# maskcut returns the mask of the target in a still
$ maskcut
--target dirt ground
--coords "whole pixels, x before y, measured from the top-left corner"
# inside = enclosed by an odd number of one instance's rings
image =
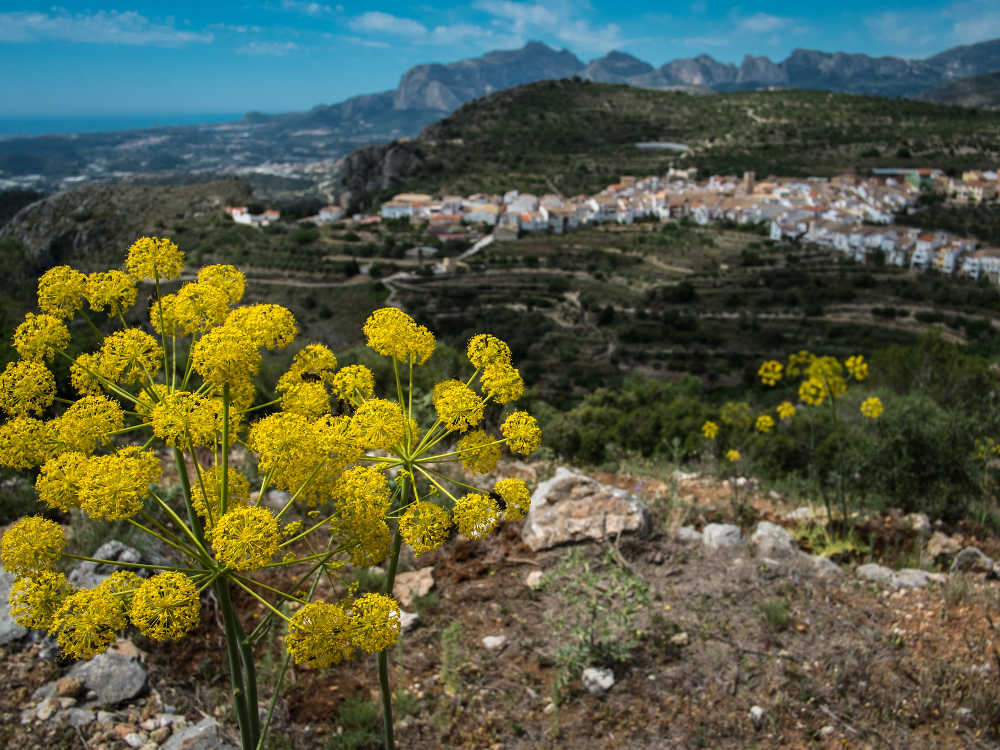
[[[681,519],[696,526],[725,518],[727,488],[707,479],[682,482],[675,496],[690,498],[684,508],[664,502],[665,485],[657,479],[603,474],[597,478],[640,492],[654,511],[654,533],[644,540],[623,538],[534,553],[521,543],[516,524],[483,542],[456,541],[417,560],[417,567],[433,566],[435,589],[414,603],[421,619],[392,652],[392,680],[397,696],[396,744],[403,749],[458,748],[536,749],[549,748],[1000,748],[1000,658],[995,624],[1000,624],[1000,581],[961,575],[927,588],[890,592],[856,579],[848,564],[842,576],[824,580],[802,561],[772,563],[743,548],[721,553],[677,541],[670,531]],[[292,668],[287,689],[279,701],[268,748],[378,748],[379,727],[375,656],[361,655],[324,672]],[[164,647],[133,635],[149,669],[151,691],[192,720],[215,714],[235,737],[220,633],[209,600],[197,635]],[[39,656],[40,643],[0,651],[5,676],[0,694],[0,747],[97,748],[93,727],[77,730],[53,723],[21,726],[20,713],[35,687],[59,676],[66,666]],[[887,540],[881,552],[912,546],[892,516],[869,521],[870,540]],[[280,647],[272,636],[257,650],[264,701],[280,665]],[[589,665],[612,668],[615,684],[604,693],[590,694],[574,669]],[[780,501],[757,496],[752,502],[763,518],[781,519]],[[971,526],[962,532],[988,554],[996,555],[998,543]],[[261,613],[251,600],[239,600],[249,626]],[[503,635],[507,641],[498,651],[485,648],[482,638]],[[570,667],[561,648],[575,644],[580,657]],[[141,715],[151,696],[122,709]],[[544,574],[537,588],[525,583],[534,570]]]

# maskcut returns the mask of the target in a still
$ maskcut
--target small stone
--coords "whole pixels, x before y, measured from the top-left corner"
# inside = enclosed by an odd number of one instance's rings
[[[953,536],[949,536],[940,531],[935,531],[927,542],[925,550],[926,556],[933,561],[940,557],[946,557],[956,555],[961,549],[961,538],[957,535]]]
[[[37,708],[35,714],[38,719],[44,721],[49,719],[59,708],[59,704],[57,700],[53,698],[49,698],[42,702]]]
[[[607,691],[615,684],[614,674],[610,669],[589,667],[582,672],[582,681],[585,689],[592,694],[597,695]]]
[[[960,572],[985,573],[989,574],[993,573],[995,569],[995,565],[994,561],[983,553],[978,548],[972,547],[966,547],[959,552],[953,561],[949,572],[953,574]]]
[[[486,636],[482,638],[483,647],[490,651],[499,651],[507,644],[507,637],[504,635],[497,635],[495,636]]]
[[[749,716],[755,726],[759,727],[763,719],[765,713],[763,708],[757,705],[753,705],[749,711]]]
[[[402,632],[411,632],[419,623],[420,618],[418,613],[400,610],[400,620]]]
[[[670,643],[675,646],[682,647],[689,645],[690,640],[687,632],[681,632],[676,634],[670,638]]]
[[[138,750],[158,750],[159,744],[154,741],[150,740]]]
[[[855,571],[855,575],[859,578],[866,581],[872,582],[884,587],[893,588],[897,588],[896,581],[896,575],[894,571],[884,566],[873,563],[858,566]]]
[[[65,713],[67,722],[74,728],[81,728],[89,724],[94,721],[95,715],[93,711],[87,709],[77,708],[73,707],[68,709]]]
[[[142,653],[130,639],[120,639],[112,646],[111,650],[116,652],[130,659],[139,660],[142,658]]]
[[[427,595],[434,586],[433,568],[429,566],[415,571],[401,572],[396,575],[393,588],[393,594],[402,607],[408,608],[412,606],[414,598]]]
[[[77,702],[76,698],[68,697],[63,697],[58,699],[59,705],[61,709],[65,709],[74,706]]]
[[[556,705],[551,702],[544,707],[543,712],[546,715],[550,715],[556,711]]]
[[[786,558],[795,555],[798,551],[798,546],[792,534],[782,527],[766,521],[760,521],[755,529],[750,539],[751,544],[755,547],[759,555],[770,558]]]
[[[834,727],[830,725],[824,725],[818,732],[823,736],[827,736],[832,735],[835,731]]]
[[[63,697],[78,697],[83,691],[85,686],[83,681],[79,679],[67,676],[62,678],[56,682],[55,687],[56,695]]]
[[[793,521],[811,521],[817,515],[811,506],[801,506],[795,510],[788,513],[783,516],[784,520]]]
[[[113,734],[121,739],[124,739],[126,735],[134,733],[134,727],[128,724],[122,723],[118,723],[112,730]]]
[[[675,539],[679,542],[687,544],[688,543],[702,543],[703,539],[703,535],[692,526],[683,526],[675,533]]]
[[[131,747],[136,748],[140,748],[145,745],[148,740],[148,736],[143,732],[134,732],[134,731],[127,734],[122,738],[125,743]]]
[[[972,709],[965,707],[960,707],[957,711],[959,718],[966,722],[970,721],[973,717],[974,713]]]
[[[266,493],[264,503],[266,506],[275,511],[280,511],[288,502],[291,498],[290,494],[281,490],[271,489]]]
[[[909,527],[914,532],[921,536],[927,536],[930,532],[931,526],[930,521],[927,515],[923,513],[911,513],[904,516],[903,520]]]
[[[739,527],[729,524],[708,524],[704,529],[702,534],[704,546],[712,550],[717,550],[723,548],[730,548],[741,544],[742,540],[741,533]]]
[[[140,728],[146,731],[151,731],[157,727],[157,723],[155,719],[146,719],[139,724]]]
[[[116,720],[117,716],[114,712],[110,712],[102,710],[97,711],[97,721],[102,724],[111,724]]]
[[[542,570],[532,570],[527,576],[525,581],[526,585],[532,589],[537,589],[541,587],[544,576]]]
[[[807,556],[817,576],[821,578],[832,578],[839,577],[843,572],[840,566],[836,563],[828,558],[821,556]]]
[[[931,574],[926,571],[915,569],[901,569],[895,573],[895,584],[897,588],[922,588],[926,586],[931,579]]]
[[[161,747],[165,750],[216,750],[236,750],[235,746],[221,737],[219,723],[214,719],[207,717],[197,723],[175,732]]]
[[[68,675],[84,682],[88,688],[97,692],[96,699],[100,704],[110,706],[135,697],[147,688],[147,672],[138,662],[119,653],[110,650],[85,662],[80,662],[73,666]],[[139,723],[137,714],[135,723]]]
[[[151,741],[161,744],[171,735],[171,731],[170,727],[164,726],[151,731],[149,736]]]

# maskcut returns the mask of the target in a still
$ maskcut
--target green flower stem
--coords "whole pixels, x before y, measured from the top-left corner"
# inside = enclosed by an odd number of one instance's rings
[[[272,605],[265,599],[248,586],[241,581],[239,577],[235,576],[231,576],[232,583],[234,583],[256,599],[275,614],[288,622],[292,621],[283,613]]]
[[[246,750],[256,747],[258,738],[254,732],[251,720],[251,712],[256,714],[258,706],[249,704],[249,691],[244,679],[244,673],[242,667],[242,655],[238,644],[243,634],[236,617],[231,598],[227,579],[216,580],[214,587],[224,625],[227,656],[230,668],[233,702],[240,730],[242,747]]]
[[[118,566],[123,567],[169,571],[177,571],[189,574],[205,574],[211,571],[206,569],[173,566],[157,565],[146,563],[133,563],[121,561],[101,559],[64,552],[60,556],[70,559],[108,565],[113,567]]]
[[[261,404],[245,409],[239,410],[239,414],[247,414],[258,410],[264,408],[280,403],[281,399],[280,398]]]
[[[430,472],[437,474],[440,478],[445,479],[453,484],[473,491],[482,494],[483,490],[476,486],[465,483],[449,476],[447,477],[436,472]]]
[[[398,362],[396,358],[392,356],[393,369],[397,390],[398,402],[402,410],[405,404],[398,368]]]
[[[86,311],[81,309],[80,312],[83,317],[86,321],[99,340],[101,340],[104,336],[94,323]]]
[[[231,572],[231,577],[248,585],[254,585],[271,592],[285,599],[297,602],[301,604],[305,604],[309,601],[263,583],[254,579]]]
[[[309,476],[290,498],[282,508],[276,515],[279,520],[283,515],[300,495],[310,484],[318,472],[322,469],[328,459],[324,457],[313,470]]]
[[[227,381],[223,386],[222,442],[221,455],[221,515],[226,513],[228,501],[228,477],[229,455],[230,444],[229,433],[230,385]]]
[[[171,518],[178,527],[192,540],[203,557],[203,562],[210,561],[214,559],[205,546],[201,532],[200,525],[198,527],[190,528],[181,519],[173,509],[161,498],[156,493],[151,491],[150,494],[160,505]],[[182,478],[182,483],[185,489],[185,497],[190,497],[190,485],[185,468]],[[180,463],[183,465],[183,458]]]
[[[93,377],[106,389],[123,399],[138,405],[151,412],[153,407],[145,403],[136,395],[134,395],[122,388],[112,381],[84,366],[80,365],[81,369]],[[76,363],[74,359],[70,357],[62,351],[56,352],[68,361],[71,365]]]
[[[413,451],[411,455],[420,456],[426,449],[426,444],[429,440],[434,432],[441,423],[440,416],[427,431],[421,441]]]
[[[336,513],[333,513],[308,529],[290,538],[279,544],[278,550],[306,536],[326,524],[336,516]]]
[[[214,526],[215,522],[214,513],[204,481],[204,477],[201,466],[199,461],[194,460],[194,464],[200,489],[205,500],[205,506],[210,525]],[[190,432],[186,430],[189,445],[193,443],[191,439]]]
[[[506,443],[506,438],[502,438],[491,442],[464,449],[451,451],[446,453],[415,459],[415,463],[432,463],[441,462],[447,459],[452,459],[468,453],[473,453],[477,452],[483,448],[494,445]]]
[[[164,367],[164,375],[165,379],[168,371],[167,350],[166,345],[164,319],[161,293],[159,280],[158,269],[154,269],[154,281],[157,303],[161,343],[161,349],[163,353]]]
[[[377,657],[380,689],[383,712],[383,724],[384,750],[394,750],[394,739],[392,709],[392,697],[389,683],[388,666],[388,650],[384,649],[379,652]],[[392,598],[402,540],[398,524],[397,524],[393,534],[392,549],[386,579],[386,594]],[[401,498],[405,491],[405,478],[402,483]]]
[[[199,594],[215,582],[218,578],[221,575],[225,572],[224,569],[218,569],[211,574],[203,584],[199,587],[198,592]]]
[[[139,424],[114,431],[105,434],[105,436],[114,436],[131,432],[146,428],[151,426],[152,422],[144,422],[146,423]],[[76,403],[68,400],[57,399],[66,403]]]
[[[420,466],[414,466],[421,473],[443,493],[447,496],[455,503],[456,498],[449,492],[428,472]]]
[[[256,505],[260,505],[270,484],[273,475],[276,470],[276,466],[272,466],[266,473],[262,481],[258,494]],[[249,449],[244,442],[243,445]]]
[[[324,552],[302,557],[297,557],[287,562],[282,561],[282,562],[271,563],[261,566],[263,568],[286,567],[289,565],[327,557],[331,554],[330,553]],[[338,548],[338,551],[345,551],[346,548]]]
[[[127,518],[126,521],[143,532],[155,538],[181,552],[189,556],[197,558],[196,554],[192,555],[193,550],[186,548],[176,541],[147,527],[131,518]]]

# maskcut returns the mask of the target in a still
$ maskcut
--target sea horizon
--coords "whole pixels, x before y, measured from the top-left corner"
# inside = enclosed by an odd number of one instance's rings
[[[54,134],[72,134],[117,131],[174,126],[232,122],[240,120],[244,112],[229,113],[184,113],[59,115],[0,116],[0,137],[29,137]]]

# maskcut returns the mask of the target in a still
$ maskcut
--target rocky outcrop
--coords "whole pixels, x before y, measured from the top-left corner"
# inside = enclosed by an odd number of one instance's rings
[[[341,205],[350,212],[368,207],[372,198],[383,192],[399,188],[425,165],[426,156],[418,143],[407,141],[395,141],[390,143],[365,147],[355,151],[344,160],[341,175],[343,190],[340,197]]]
[[[522,539],[532,550],[537,551],[568,543],[612,538],[622,533],[633,533],[644,537],[651,529],[651,513],[638,497],[618,488],[602,484],[587,476],[559,467],[555,475],[538,486],[532,495],[530,508],[522,530]]]
[[[596,81],[611,83],[632,83],[635,78],[642,76],[647,76],[655,72],[653,66],[629,54],[615,50],[603,57],[592,60],[579,75],[583,78]]]

